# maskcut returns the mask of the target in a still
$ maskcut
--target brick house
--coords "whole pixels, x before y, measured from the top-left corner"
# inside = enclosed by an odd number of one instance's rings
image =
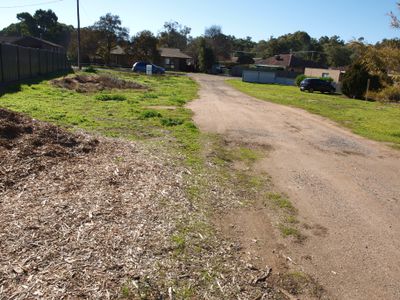
[[[185,71],[187,71],[189,67],[193,64],[193,58],[190,56],[184,53],[179,49],[173,48],[160,48],[159,51],[160,51],[161,59],[161,66],[168,70]]]

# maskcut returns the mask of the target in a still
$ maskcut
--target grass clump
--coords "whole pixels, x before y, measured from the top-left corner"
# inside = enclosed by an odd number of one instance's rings
[[[162,118],[161,120],[161,124],[164,126],[169,127],[181,125],[184,123],[184,120],[176,118]]]
[[[291,213],[296,213],[296,209],[289,200],[285,197],[278,193],[267,193],[266,198],[270,201],[278,208],[286,210]]]
[[[162,117],[162,114],[159,112],[155,110],[146,110],[142,112],[141,113],[141,118],[144,119],[154,118],[158,118]]]
[[[83,71],[87,73],[97,73],[97,71],[93,66],[89,66],[83,69]]]
[[[300,243],[304,241],[306,238],[306,236],[300,232],[300,230],[292,226],[287,225],[283,224],[279,224],[279,229],[283,237],[288,238],[286,237],[291,237],[295,238],[295,241]]]
[[[96,99],[100,101],[124,101],[128,98],[126,96],[118,94],[101,94],[96,96]]]

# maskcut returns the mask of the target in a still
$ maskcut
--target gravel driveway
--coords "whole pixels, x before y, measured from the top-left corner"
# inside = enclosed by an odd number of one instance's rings
[[[392,149],[383,144],[360,137],[326,119],[295,108],[287,107],[255,99],[235,90],[224,83],[224,77],[202,75],[192,75],[201,86],[200,97],[188,106],[195,112],[194,120],[203,131],[218,133],[231,140],[268,146],[269,151],[264,159],[257,164],[258,169],[269,172],[276,187],[282,192],[287,194],[298,209],[301,220],[309,224],[316,224],[324,230],[314,234],[310,231],[308,240],[302,245],[293,243],[290,247],[292,258],[302,265],[305,271],[317,277],[333,298],[344,299],[400,299],[400,152]]]

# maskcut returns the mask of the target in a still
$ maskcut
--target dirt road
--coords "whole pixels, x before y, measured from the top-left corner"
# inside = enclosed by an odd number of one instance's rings
[[[319,228],[327,228],[322,234],[311,234],[303,245],[291,245],[291,254],[303,267],[305,271],[317,277],[333,298],[344,299],[400,299],[400,152],[389,148],[385,145],[362,138],[321,117],[310,114],[302,110],[257,100],[233,89],[224,83],[224,78],[204,75],[192,75],[201,85],[200,98],[188,105],[195,113],[194,120],[202,130],[221,134],[232,140],[249,142],[268,146],[272,149],[264,160],[260,161],[257,167],[268,172],[277,188],[288,195],[293,203],[299,210],[300,219],[309,224],[318,224]]]

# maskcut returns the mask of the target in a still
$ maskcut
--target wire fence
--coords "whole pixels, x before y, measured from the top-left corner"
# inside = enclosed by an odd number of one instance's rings
[[[0,44],[0,83],[4,84],[7,83],[17,82],[21,80],[33,78],[50,73],[69,69],[68,61],[65,53],[61,53],[53,52],[48,50],[23,47],[9,44]]]

